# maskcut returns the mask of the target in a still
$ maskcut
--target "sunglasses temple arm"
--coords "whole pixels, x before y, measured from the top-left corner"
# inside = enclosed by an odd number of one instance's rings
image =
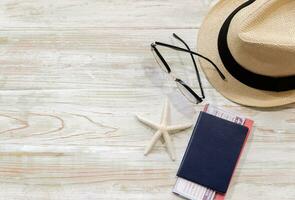
[[[194,54],[190,53],[191,58],[193,62],[195,69],[198,81],[202,96],[203,100],[205,97],[204,91],[203,89],[201,80],[198,68],[193,55]],[[190,47],[187,44],[184,40],[174,33],[173,32],[173,37],[180,41],[181,42],[186,46],[187,50],[191,51]]]
[[[184,52],[192,54],[200,57],[204,59],[213,65],[213,66],[217,71],[220,77],[224,80],[226,79],[224,75],[219,69],[213,61],[212,61],[208,58],[198,53],[185,49],[175,46],[159,42],[155,42],[156,45],[158,45],[170,48],[175,50]]]

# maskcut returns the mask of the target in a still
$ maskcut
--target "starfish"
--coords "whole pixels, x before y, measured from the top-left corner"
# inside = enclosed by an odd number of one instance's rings
[[[164,105],[162,113],[161,120],[160,124],[155,123],[144,118],[138,115],[136,115],[137,119],[141,122],[155,130],[157,130],[153,136],[151,140],[146,147],[144,153],[144,155],[148,155],[148,154],[152,149],[159,139],[164,139],[165,144],[170,157],[174,162],[175,158],[175,154],[173,148],[172,141],[170,135],[170,134],[182,131],[191,127],[193,123],[189,123],[177,125],[168,125],[168,123],[170,112],[170,103],[168,99],[166,99],[165,105]]]

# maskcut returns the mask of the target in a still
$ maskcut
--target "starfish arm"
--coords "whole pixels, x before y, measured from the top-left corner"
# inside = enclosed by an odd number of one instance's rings
[[[170,133],[174,133],[190,128],[192,125],[192,123],[186,123],[188,124],[174,125],[168,126],[167,129]]]
[[[161,121],[161,125],[166,126],[167,126],[169,118],[170,112],[170,103],[168,99],[168,97],[165,102],[165,104],[162,111]]]
[[[170,157],[174,162],[175,158],[175,154],[173,150],[173,147],[171,138],[166,130],[165,132],[164,130],[163,135],[164,139],[166,143],[166,147],[170,156]]]
[[[150,127],[154,129],[159,129],[159,126],[156,124],[146,119],[145,119],[138,115],[136,115],[137,119],[141,122]]]
[[[147,155],[151,150],[156,143],[159,139],[161,137],[162,133],[159,129],[153,136],[151,140],[148,144],[145,149],[144,155]]]

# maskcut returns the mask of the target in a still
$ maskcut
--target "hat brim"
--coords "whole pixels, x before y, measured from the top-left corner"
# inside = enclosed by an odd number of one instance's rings
[[[250,87],[242,83],[233,77],[226,69],[223,64],[221,60],[218,52],[217,41],[219,32],[221,27],[226,19],[230,14],[237,7],[245,2],[245,0],[230,1],[226,0],[220,0],[211,10],[204,20],[198,34],[198,52],[199,52],[208,57],[216,64],[225,76],[227,80],[222,80],[216,71],[211,64],[204,60],[200,58],[199,61],[202,68],[207,78],[213,87],[218,91],[225,97],[232,101],[243,105],[257,107],[273,107],[280,106],[293,103],[295,102],[295,90],[286,91],[282,92],[275,92],[260,90]]]

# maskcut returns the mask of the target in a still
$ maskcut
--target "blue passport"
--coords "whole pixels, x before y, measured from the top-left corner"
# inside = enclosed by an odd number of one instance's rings
[[[177,174],[177,176],[209,188],[220,193],[226,193],[241,150],[243,146],[248,130],[248,128],[244,126],[219,118],[204,112],[201,112],[198,119],[184,156]]]

